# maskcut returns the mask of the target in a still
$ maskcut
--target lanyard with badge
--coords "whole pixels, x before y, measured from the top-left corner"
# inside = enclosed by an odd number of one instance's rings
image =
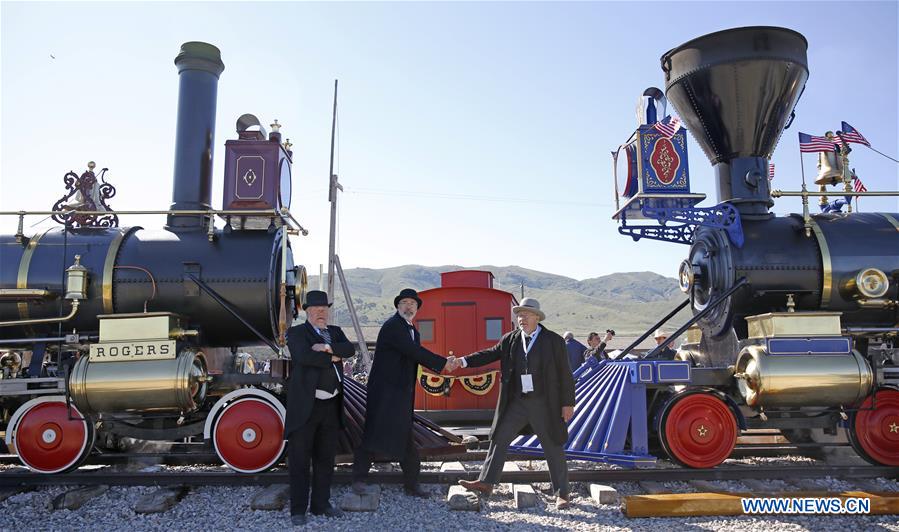
[[[538,331],[536,328],[530,338],[529,342],[524,341],[525,334],[522,329],[522,346],[524,351],[525,361],[525,368],[524,372],[521,376],[522,393],[529,393],[534,391],[533,381],[532,376],[529,372],[528,363],[528,358],[529,352],[532,348],[536,340]]]

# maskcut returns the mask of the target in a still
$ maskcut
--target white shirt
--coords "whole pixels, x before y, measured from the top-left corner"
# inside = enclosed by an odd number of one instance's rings
[[[522,335],[522,339],[523,347],[525,351],[525,357],[527,357],[528,352],[535,342],[538,335],[542,327],[538,324],[535,330],[531,335],[531,340],[530,344],[525,344],[524,337],[527,333],[525,333],[523,329],[521,329]],[[468,364],[466,358],[462,356],[461,360],[463,368],[467,368]]]

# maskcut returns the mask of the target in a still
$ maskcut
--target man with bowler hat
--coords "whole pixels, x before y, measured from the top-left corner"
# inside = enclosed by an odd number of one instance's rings
[[[285,437],[288,441],[288,454],[291,520],[294,525],[305,525],[307,508],[312,514],[338,518],[343,513],[329,503],[329,499],[338,441],[338,434],[344,424],[342,359],[353,356],[356,350],[339,326],[328,325],[331,304],[325,292],[315,290],[308,293],[302,308],[307,314],[307,320],[302,324],[290,328],[287,333],[287,343],[291,354],[292,368],[288,384],[287,417],[285,425]],[[310,461],[312,471],[311,502],[310,497]]]
[[[374,453],[398,459],[403,471],[404,489],[407,495],[426,498],[430,495],[419,486],[420,458],[413,439],[413,410],[418,364],[422,365],[436,372],[442,371],[448,360],[420,346],[420,334],[411,322],[423,303],[416,291],[405,287],[393,300],[397,312],[384,323],[378,334],[373,363],[368,380],[365,421],[362,443],[355,451],[353,470],[353,491],[362,494],[367,491],[366,482]]]
[[[491,427],[488,453],[478,480],[474,481],[460,480],[459,484],[468,489],[489,495],[498,481],[503,468],[508,447],[521,430],[529,425],[537,436],[543,449],[557,501],[557,509],[570,507],[570,495],[566,460],[563,446],[568,436],[566,424],[572,417],[575,403],[574,383],[564,340],[557,334],[538,323],[546,318],[535,298],[525,298],[513,309],[519,328],[503,336],[494,347],[461,358],[449,360],[450,371],[463,367],[479,367],[501,360],[501,386],[495,416]]]

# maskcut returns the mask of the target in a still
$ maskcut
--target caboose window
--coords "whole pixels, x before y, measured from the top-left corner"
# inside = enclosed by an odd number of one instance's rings
[[[503,321],[502,318],[488,318],[485,320],[486,324],[486,340],[497,340],[501,339],[502,335],[502,325]]]
[[[418,322],[418,326],[422,342],[434,342],[434,320],[421,320]]]

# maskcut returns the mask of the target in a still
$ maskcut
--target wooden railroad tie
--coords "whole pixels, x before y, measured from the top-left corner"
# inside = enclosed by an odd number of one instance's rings
[[[741,499],[770,497],[796,499],[821,497],[826,498],[839,498],[843,500],[850,498],[870,498],[870,511],[868,515],[899,515],[899,493],[891,492],[846,491],[842,492],[810,491],[802,492],[759,492],[727,493],[719,492],[636,495],[624,497],[621,511],[628,517],[681,517],[704,516],[727,516],[744,515]]]

